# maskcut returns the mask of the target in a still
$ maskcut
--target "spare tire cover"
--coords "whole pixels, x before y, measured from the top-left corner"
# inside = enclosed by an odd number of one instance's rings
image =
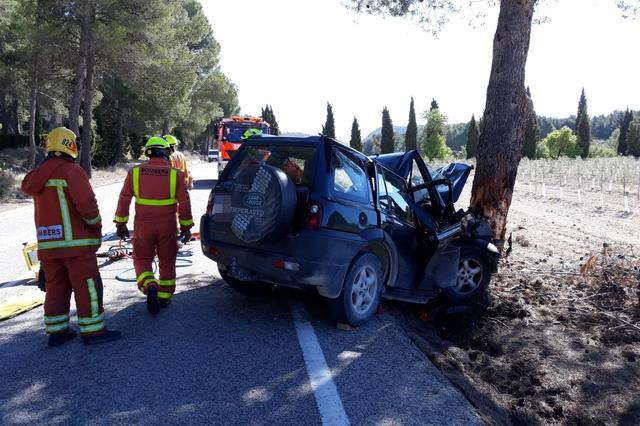
[[[269,237],[277,237],[286,232],[293,218],[295,212],[297,199],[295,185],[283,171],[274,167],[266,165],[250,165],[238,175],[234,181],[231,196],[231,228],[236,237],[247,243],[256,242]]]

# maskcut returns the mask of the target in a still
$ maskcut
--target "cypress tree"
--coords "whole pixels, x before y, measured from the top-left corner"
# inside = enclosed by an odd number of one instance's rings
[[[389,112],[385,105],[382,112],[382,118],[381,141],[381,154],[385,154],[394,152],[395,145],[394,142],[394,136],[392,120],[391,120]]]
[[[576,119],[576,133],[578,140],[578,146],[580,149],[580,154],[583,159],[589,156],[591,137],[591,132],[590,121],[587,110],[587,103],[585,93],[583,87],[578,107],[578,111]]]
[[[335,127],[334,118],[332,110],[332,106],[328,101],[327,104],[327,113],[326,120],[325,124],[322,129],[322,133],[325,135],[335,139]]]
[[[637,158],[640,157],[640,117],[637,117],[631,121],[627,135],[628,154],[633,156]]]
[[[480,136],[480,130],[473,114],[468,127],[468,134],[466,148],[466,158],[473,158],[475,157]]]
[[[619,134],[617,151],[619,155],[628,155],[628,147],[627,138],[630,124],[633,119],[633,114],[627,108],[622,117],[620,121],[620,134]]]
[[[417,125],[414,104],[414,100],[411,96],[409,118],[407,129],[405,135],[405,147],[406,151],[412,150],[417,148]]]
[[[358,122],[355,116],[352,124],[350,144],[351,148],[361,152],[363,148],[361,138],[361,133]]]
[[[438,109],[439,109],[439,107],[438,102],[434,99],[436,98],[432,98],[432,100],[430,106],[430,111],[432,111]]]
[[[522,149],[522,155],[530,159],[535,159],[536,155],[537,143],[540,134],[538,120],[534,110],[533,110],[530,117],[527,122],[525,129],[524,141]],[[527,87],[527,94],[531,99],[531,93],[529,87]]]

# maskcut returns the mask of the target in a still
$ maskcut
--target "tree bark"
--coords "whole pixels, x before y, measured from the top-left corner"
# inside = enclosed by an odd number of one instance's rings
[[[164,119],[163,123],[162,136],[168,134],[169,130],[169,123],[167,119]]]
[[[89,177],[91,177],[91,153],[93,105],[94,89],[93,85],[95,61],[93,24],[95,19],[95,8],[91,2],[89,2],[89,14],[86,18],[88,22],[87,27],[87,40],[88,46],[86,62],[86,72],[84,88],[83,115],[83,126],[81,138],[81,144],[82,144],[80,165],[83,167]]]
[[[73,131],[78,137],[79,133],[79,120],[80,110],[82,103],[85,80],[87,60],[89,46],[88,39],[88,27],[90,23],[89,8],[89,4],[81,6],[82,13],[79,18],[80,24],[80,38],[79,42],[78,55],[75,72],[75,76],[72,100],[69,107],[69,129]]]
[[[116,149],[114,155],[110,162],[109,166],[115,166],[119,162],[120,162],[123,156],[124,148],[123,125],[123,117],[124,113],[123,109],[120,104],[119,100],[116,99],[116,137],[115,135]]]
[[[513,194],[518,166],[521,159],[526,123],[533,110],[532,104],[525,87],[525,70],[530,40],[531,29],[535,0],[502,0],[493,46],[493,59],[481,132],[477,154],[477,166],[472,190],[471,205],[474,210],[489,220],[495,240],[502,246],[505,238],[507,218]]]
[[[30,114],[29,135],[29,168],[32,169],[35,167],[36,151],[36,112],[38,88],[38,65],[39,60],[38,55],[36,55],[32,71],[30,93],[30,105],[29,110]]]

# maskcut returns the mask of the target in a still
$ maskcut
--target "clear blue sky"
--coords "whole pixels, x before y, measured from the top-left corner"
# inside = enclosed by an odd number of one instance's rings
[[[388,107],[395,125],[407,125],[410,96],[414,97],[419,114],[427,108],[434,96],[451,123],[468,121],[472,113],[480,115],[484,107],[498,8],[490,8],[484,25],[469,26],[465,19],[453,19],[436,39],[407,19],[357,15],[344,8],[338,0],[201,0],[216,37],[222,46],[221,67],[238,87],[242,113],[260,115],[260,107],[268,103],[272,106],[283,131],[317,133],[325,121],[327,100],[333,104],[338,138],[348,142],[353,117],[357,116],[364,137],[380,125],[383,105]],[[537,16],[547,15],[552,22],[534,26],[527,68],[527,83],[531,88],[536,112],[541,115],[564,117],[575,113],[581,88],[585,87],[590,115],[608,113],[615,109],[640,109],[640,55],[636,47],[640,36],[640,20],[622,20],[613,0],[549,0],[543,4]]]

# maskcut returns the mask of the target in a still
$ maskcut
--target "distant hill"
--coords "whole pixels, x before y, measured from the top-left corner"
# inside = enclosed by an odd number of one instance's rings
[[[368,141],[375,137],[381,137],[381,127],[376,129],[367,136],[363,141],[364,142]],[[407,127],[405,126],[394,126],[393,129],[394,131],[394,135],[403,135],[406,133]]]

